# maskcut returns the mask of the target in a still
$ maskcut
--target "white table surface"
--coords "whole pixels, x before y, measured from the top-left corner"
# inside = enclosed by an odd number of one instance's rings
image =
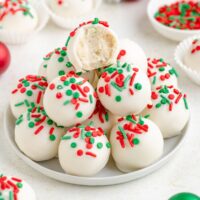
[[[9,94],[14,84],[20,77],[30,73],[36,73],[43,56],[50,50],[63,45],[67,37],[68,32],[56,27],[51,21],[44,30],[31,41],[25,45],[17,46],[9,46],[12,54],[12,62],[10,68],[4,75],[0,76],[0,168],[0,172],[5,174],[18,176],[30,182],[35,190],[39,200],[65,200],[69,199],[78,200],[93,200],[97,199],[112,200],[120,199],[121,200],[145,200],[149,199],[160,200],[167,200],[172,194],[185,191],[189,191],[200,195],[200,122],[200,108],[199,104],[200,96],[200,88],[192,83],[177,69],[180,74],[180,84],[189,97],[191,111],[192,115],[188,132],[188,136],[184,144],[174,158],[165,166],[156,172],[142,179],[124,184],[114,186],[100,187],[86,187],[76,186],[55,181],[35,171],[27,165],[15,155],[5,141],[3,133],[3,113],[5,106],[8,102]],[[144,49],[148,56],[163,57],[174,66],[173,54],[177,43],[168,40],[157,34],[149,23],[146,14],[146,0],[141,0],[136,3],[129,3],[114,5],[103,5],[96,16],[109,21],[114,30],[118,33],[120,37],[128,37],[139,43]]]

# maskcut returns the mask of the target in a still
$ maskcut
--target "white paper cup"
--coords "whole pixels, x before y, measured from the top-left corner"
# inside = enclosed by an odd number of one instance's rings
[[[94,7],[91,12],[79,17],[72,17],[67,19],[60,16],[54,13],[50,7],[49,2],[51,1],[49,0],[43,0],[45,5],[45,7],[47,11],[51,17],[52,21],[59,27],[60,27],[64,29],[70,29],[75,27],[79,24],[84,21],[86,21],[90,20],[95,17],[95,14],[97,10],[101,4],[102,0],[94,0]]]
[[[8,44],[16,45],[21,44],[28,42],[28,41],[45,27],[49,19],[49,16],[45,8],[43,3],[39,1],[36,1],[31,3],[35,10],[36,10],[38,17],[38,24],[36,28],[33,32],[23,33],[15,33],[13,30],[12,32],[4,30],[0,30],[0,40]]]
[[[186,66],[184,63],[184,57],[191,47],[193,39],[200,39],[200,35],[195,35],[197,36],[190,37],[182,41],[177,47],[175,51],[175,61],[178,65],[186,74],[192,81],[198,85],[200,85],[200,72],[197,71],[193,69],[189,66]]]

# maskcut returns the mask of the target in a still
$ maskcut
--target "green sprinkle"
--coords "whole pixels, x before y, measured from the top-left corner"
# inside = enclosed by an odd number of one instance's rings
[[[29,128],[33,128],[35,126],[34,122],[29,122],[28,124]]]
[[[124,87],[126,87],[131,77],[131,75],[128,75],[124,81]]]
[[[55,141],[56,140],[56,136],[54,135],[50,135],[50,137],[49,137],[51,141]]]
[[[53,123],[54,122],[50,119],[48,119],[47,122],[48,125],[52,125]]]
[[[94,144],[95,140],[92,136],[90,139],[90,143],[93,144]]]
[[[150,114],[148,114],[143,117],[146,118],[146,119],[150,117]]]
[[[62,137],[62,140],[67,140],[71,139],[71,136],[68,136],[66,135]]]
[[[24,102],[20,102],[20,103],[15,104],[15,107],[18,107],[24,105]]]
[[[127,63],[125,63],[120,67],[125,68],[127,65]]]
[[[188,110],[189,108],[186,98],[183,98],[184,104],[186,109]]]
[[[107,141],[106,146],[109,150],[111,147],[111,146],[110,142],[108,142]]]
[[[26,106],[27,107],[31,106],[30,105],[29,101],[25,99],[24,102],[24,103]]]
[[[76,91],[73,95],[74,98],[77,99],[79,98],[80,94],[77,92]]]
[[[16,120],[16,125],[19,125],[23,120],[24,119],[20,118]]]
[[[20,188],[24,187],[23,186],[23,184],[21,183],[17,183],[17,187]]]
[[[64,58],[63,57],[59,57],[58,59],[58,63],[59,61],[60,63],[64,61]]]
[[[24,85],[24,87],[26,87],[30,86],[30,83],[29,82],[25,82]]]
[[[119,87],[115,82],[111,82],[111,84],[114,88],[120,92],[122,92],[123,88]]]
[[[64,81],[64,85],[67,86],[69,86],[70,82],[69,84],[69,81]]]
[[[140,90],[142,89],[142,85],[140,83],[136,83],[134,86],[135,86],[135,89]]]
[[[62,85],[58,85],[57,88],[59,90],[63,89],[63,86]]]
[[[84,129],[81,129],[81,138],[84,139],[85,139]]]
[[[92,23],[93,24],[98,24],[99,23],[99,19],[97,18],[96,17]]]
[[[127,115],[129,116],[126,116],[126,120],[131,122],[135,124],[136,124],[136,123],[135,119],[134,121],[131,115]]]
[[[115,99],[116,102],[121,102],[122,99],[121,96],[116,96]]]
[[[156,108],[160,108],[162,104],[161,103],[157,103],[156,106]]]
[[[97,142],[97,147],[98,149],[102,149],[103,145],[100,141],[98,144]]]
[[[155,75],[153,78],[152,84],[155,85],[156,83],[156,79],[157,79]]]
[[[65,71],[64,70],[60,70],[58,73],[59,76],[61,76],[65,75]]]
[[[74,78],[70,78],[69,82],[70,80],[70,83],[75,83],[76,81],[76,79]]]
[[[71,91],[70,89],[66,91],[66,95],[69,96],[71,96],[73,94],[72,89]]]
[[[64,105],[68,105],[70,102],[70,100],[66,100],[63,104]]]
[[[121,74],[123,73],[123,69],[118,69],[118,73]]]
[[[105,119],[108,123],[109,119],[109,115],[107,111],[105,115]]]
[[[78,111],[76,114],[77,117],[80,118],[84,115],[83,114],[81,111]]]
[[[72,142],[70,146],[72,147],[70,148],[76,148],[77,146],[78,145],[74,142]]]
[[[139,118],[139,123],[140,125],[144,125],[144,120],[143,122],[141,115]]]
[[[89,132],[86,132],[85,136],[87,137],[91,137],[92,135],[92,133],[88,131]]]
[[[120,126],[118,126],[119,131],[120,131],[125,139],[127,139],[127,136],[125,130]]]
[[[66,65],[68,68],[72,67],[72,63],[71,62],[67,62]]]
[[[165,71],[165,68],[164,67],[160,67],[159,70],[161,72]]]
[[[34,86],[44,91],[45,89],[45,88],[37,84],[34,84]]]
[[[67,39],[67,40],[65,44],[65,46],[68,46],[69,42],[71,38],[70,35]]]
[[[92,104],[93,102],[93,98],[91,94],[89,96],[90,103]]]
[[[134,138],[132,142],[133,144],[138,145],[140,142],[141,141],[137,138]]]
[[[60,53],[62,56],[66,56],[67,55],[66,51],[62,50]]]
[[[9,200],[13,200],[14,199],[14,195],[12,191],[9,191]]]

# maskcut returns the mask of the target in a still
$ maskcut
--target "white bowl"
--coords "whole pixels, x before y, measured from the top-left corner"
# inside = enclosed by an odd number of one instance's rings
[[[9,32],[4,30],[0,30],[0,40],[8,44],[15,45],[22,44],[27,42],[31,40],[31,38],[41,31],[46,25],[49,19],[49,15],[48,14],[44,8],[44,5],[39,1],[34,1],[30,3],[32,4],[32,5],[35,9],[37,13],[39,19],[38,24],[35,30],[32,32],[21,34],[22,33],[17,34],[14,32]]]
[[[192,69],[188,66],[185,65],[183,59],[184,61],[184,57],[189,50],[192,44],[192,41],[195,39],[200,39],[200,33],[199,35],[193,36],[186,39],[180,43],[177,47],[175,51],[174,58],[175,56],[175,61],[177,64],[186,74],[192,81],[198,85],[200,85],[200,72],[195,71],[197,70]]]
[[[59,16],[52,11],[49,4],[50,0],[43,0],[44,5],[47,11],[51,17],[52,21],[58,26],[64,29],[70,29],[75,27],[81,23],[81,22],[90,20],[95,17],[95,14],[100,5],[101,5],[102,1],[103,0],[94,0],[94,7],[91,12],[90,12],[85,15],[78,17],[69,18],[67,19],[60,16]]]
[[[150,1],[147,8],[147,13],[150,21],[153,26],[157,32],[164,36],[165,37],[172,40],[177,41],[182,41],[182,40],[194,35],[199,34],[200,34],[200,30],[181,30],[169,27],[164,25],[157,21],[154,17],[155,13],[157,12],[160,7],[166,4],[170,4],[177,1],[178,0],[150,0]]]
[[[128,173],[123,173],[119,171],[116,167],[114,163],[111,159],[104,169],[96,175],[92,177],[85,177],[75,176],[64,173],[59,163],[57,158],[47,161],[41,162],[37,162],[33,161],[21,152],[15,143],[14,134],[15,120],[10,110],[10,106],[6,106],[4,117],[4,126],[5,138],[12,149],[16,154],[18,156],[28,165],[37,171],[49,177],[62,182],[80,185],[100,186],[101,185],[112,185],[126,182],[135,180],[141,178],[150,174],[156,171],[167,163],[172,159],[175,154],[184,142],[185,139],[189,133],[186,126],[181,135],[165,140],[164,145],[164,152],[161,158],[151,165],[145,168],[135,171]]]

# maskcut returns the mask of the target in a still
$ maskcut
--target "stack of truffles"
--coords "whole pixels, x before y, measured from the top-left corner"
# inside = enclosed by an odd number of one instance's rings
[[[176,70],[162,59],[147,58],[142,49],[134,42],[127,39],[119,40],[117,36],[110,28],[107,22],[95,18],[93,21],[82,23],[70,33],[65,45],[48,53],[40,67],[38,75],[29,75],[20,79],[12,93],[10,102],[13,115],[17,118],[15,130],[15,140],[20,150],[34,161],[43,161],[51,159],[58,155],[59,163],[66,173],[79,176],[93,176],[103,169],[107,163],[111,154],[119,170],[123,172],[129,172],[146,167],[158,160],[163,155],[164,139],[179,135],[189,120],[189,110],[186,95],[179,89]]]

